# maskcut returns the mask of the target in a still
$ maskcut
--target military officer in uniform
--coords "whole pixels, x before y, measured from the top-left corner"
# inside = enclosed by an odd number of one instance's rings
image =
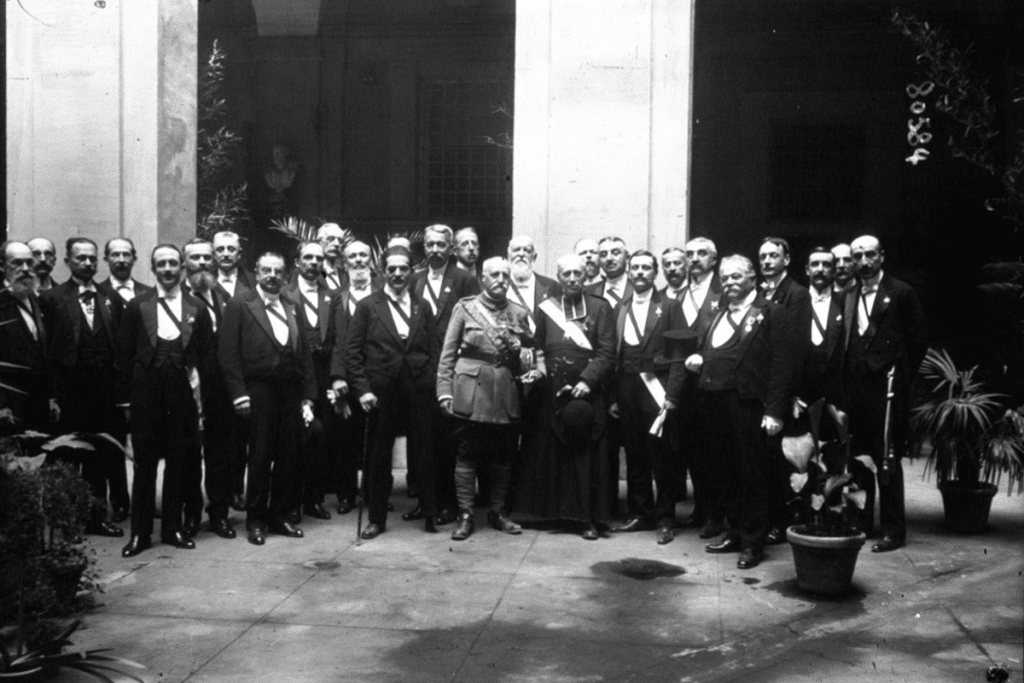
[[[481,275],[482,293],[463,299],[455,307],[445,338],[437,373],[437,399],[445,413],[455,418],[454,436],[457,442],[456,491],[459,508],[458,524],[452,535],[452,540],[465,540],[474,532],[473,508],[477,467],[485,460],[490,467],[488,521],[493,528],[508,534],[521,534],[521,527],[506,516],[505,505],[511,482],[511,463],[518,446],[519,424],[522,417],[522,403],[517,380],[529,386],[545,375],[543,352],[535,349],[531,352],[532,340],[530,315],[526,308],[511,301],[507,295],[510,285],[511,269],[507,260],[496,256],[484,262]]]

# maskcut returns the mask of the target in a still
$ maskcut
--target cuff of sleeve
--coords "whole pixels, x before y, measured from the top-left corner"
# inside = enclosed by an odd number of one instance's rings
[[[116,405],[119,408],[126,408],[130,407],[130,403],[120,403]]]
[[[453,396],[451,395],[440,395],[442,396],[438,396],[438,402],[441,403],[445,401],[446,400],[453,400]]]
[[[251,401],[250,400],[249,396],[243,396],[238,398],[233,401],[233,405],[237,406],[243,403],[247,403]]]

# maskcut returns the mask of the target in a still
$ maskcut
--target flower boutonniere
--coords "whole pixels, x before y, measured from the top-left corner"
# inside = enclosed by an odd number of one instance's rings
[[[712,300],[710,303],[710,309],[713,311],[717,311],[719,307],[719,302],[716,300]]]
[[[195,317],[193,316],[189,316],[188,320],[187,318],[187,323],[190,324],[190,325],[195,323]]]
[[[443,293],[446,294],[450,293],[451,289],[450,286],[446,286],[443,290]]]
[[[836,319],[837,322],[841,322],[843,318],[842,314],[837,314]]]
[[[662,313],[662,309],[660,305],[658,305],[655,310],[654,312],[656,317],[661,317]]]
[[[882,301],[883,306],[888,306],[890,302],[890,297],[888,296],[886,296]]]
[[[745,329],[747,333],[751,332],[755,324],[758,324],[763,321],[763,313],[759,313],[756,317],[750,318],[747,321]]]

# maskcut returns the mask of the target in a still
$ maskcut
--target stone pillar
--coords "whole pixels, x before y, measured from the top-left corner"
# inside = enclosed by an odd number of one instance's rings
[[[558,255],[571,251],[578,238],[623,235],[631,249],[648,248],[654,251],[685,242],[688,223],[694,0],[518,0],[516,23],[516,56],[513,233],[530,235],[538,242],[541,272],[552,272]]]
[[[110,0],[95,3],[76,0],[24,0],[6,5],[8,56],[8,211],[11,237],[19,240],[42,234],[54,240],[62,256],[64,239],[81,234],[100,243],[120,234],[134,240],[141,258],[135,276],[152,282],[148,264],[149,251],[160,241],[180,243],[195,233],[195,196],[197,0]],[[62,281],[68,274],[61,263],[55,275]]]

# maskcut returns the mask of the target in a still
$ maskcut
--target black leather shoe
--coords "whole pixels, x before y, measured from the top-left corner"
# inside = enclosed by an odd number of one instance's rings
[[[656,531],[656,540],[659,545],[664,545],[674,541],[674,532],[671,526],[664,525],[658,527]]]
[[[303,514],[307,515],[316,519],[327,520],[331,519],[331,514],[325,509],[321,503],[314,503],[312,504],[305,504],[302,510]]]
[[[766,545],[779,545],[787,542],[786,534],[784,530],[777,527],[771,528],[766,536],[765,541]]]
[[[284,519],[287,522],[294,525],[301,523],[302,519],[302,514],[299,508],[295,508],[290,510],[285,514]]]
[[[584,530],[581,535],[584,540],[593,541],[598,540],[600,536],[599,530],[595,524],[591,523]]]
[[[187,517],[184,520],[181,531],[182,535],[187,538],[194,538],[198,533],[200,522],[199,518]]]
[[[435,521],[433,517],[425,516],[424,521],[424,530],[428,533],[437,533],[438,531]]]
[[[88,524],[84,530],[87,535],[96,535],[106,537],[124,537],[124,530],[108,522],[105,521]]]
[[[714,554],[739,552],[741,548],[739,540],[727,537],[719,543],[707,544],[705,547],[706,552]]]
[[[698,528],[702,528],[707,521],[703,518],[692,515],[689,517],[680,524],[680,527],[686,529]]]
[[[425,517],[422,507],[418,506],[410,512],[404,513],[401,517],[403,521],[414,521],[422,519]]]
[[[174,546],[175,548],[184,549],[193,549],[196,547],[194,542],[188,538],[180,531],[166,535],[162,535],[161,539],[162,543]]]
[[[705,540],[717,537],[724,531],[724,529],[721,523],[708,520],[704,524],[699,534],[700,538]]]
[[[347,498],[343,498],[338,501],[337,512],[340,514],[346,514],[352,511],[353,505],[351,501]]]
[[[130,514],[130,509],[127,507],[114,507],[111,514],[111,520],[114,524],[123,522],[129,518]]]
[[[472,512],[465,511],[459,514],[457,521],[457,525],[451,536],[452,540],[460,541],[468,539],[474,533],[475,525]]]
[[[634,517],[621,524],[611,527],[611,531],[616,532],[631,532],[652,530],[656,527],[653,522],[639,517]]]
[[[890,535],[883,535],[879,541],[873,545],[871,550],[876,553],[889,552],[898,549],[904,545],[904,540]]]
[[[211,519],[210,524],[211,530],[217,535],[226,539],[232,539],[236,537],[236,532],[229,520],[226,518]]]
[[[301,538],[305,535],[302,530],[296,527],[290,522],[290,521],[282,520],[271,524],[269,528],[271,532],[277,534],[292,538]]]
[[[235,494],[232,499],[231,506],[233,509],[239,512],[244,512],[246,509],[246,501],[244,496],[240,494]]]
[[[762,551],[752,548],[744,548],[737,562],[737,568],[742,569],[749,569],[757,566],[762,561],[763,557]]]
[[[418,487],[409,487],[407,491],[407,497],[411,499],[418,498],[420,497],[420,493]]]
[[[522,527],[504,515],[498,512],[488,511],[488,523],[492,528],[507,534],[514,535],[518,535],[522,533]]]
[[[452,511],[448,509],[443,509],[435,518],[435,525],[442,526],[455,522],[458,516]]]
[[[256,527],[248,529],[248,542],[254,545],[262,546],[265,542],[265,530],[259,527]]]
[[[126,558],[133,557],[150,548],[151,544],[150,536],[143,536],[133,535],[122,550],[122,557]]]
[[[371,522],[361,531],[360,537],[365,540],[370,540],[380,535],[384,530],[383,526]]]

